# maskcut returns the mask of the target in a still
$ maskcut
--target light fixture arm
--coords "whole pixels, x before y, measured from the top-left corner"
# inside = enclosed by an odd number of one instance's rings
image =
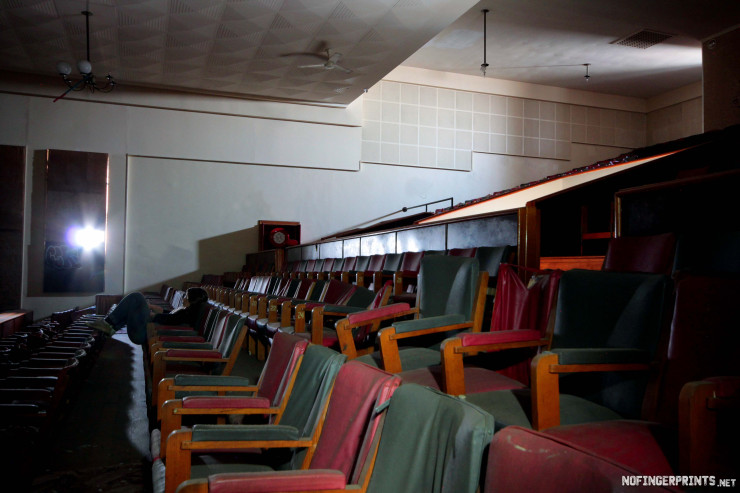
[[[482,9],[483,15],[483,62],[481,65],[481,71],[484,77],[486,76],[486,71],[489,65],[487,62],[487,28],[486,17],[489,10],[487,9]]]

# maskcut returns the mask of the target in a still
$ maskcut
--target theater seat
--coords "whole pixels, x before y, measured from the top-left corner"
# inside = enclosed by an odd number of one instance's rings
[[[533,359],[531,367],[532,382],[531,389],[521,387],[521,383],[492,371],[490,378],[499,380],[502,386],[509,380],[513,389],[469,394],[466,398],[495,415],[497,429],[513,425],[542,429],[557,425],[640,416],[650,373],[658,360],[658,343],[670,317],[670,297],[671,285],[667,277],[661,275],[578,270],[571,270],[563,273],[560,283],[550,351],[542,352]]]
[[[196,472],[204,477],[215,471],[234,470],[245,470],[245,463],[257,464],[257,457],[237,460],[235,467],[229,457],[219,459],[218,454],[228,449],[237,450],[251,450],[271,447],[274,440],[289,440],[291,448],[299,448],[286,456],[279,454],[270,461],[276,467],[275,461],[298,468],[305,457],[305,445],[297,442],[308,440],[313,447],[320,432],[326,405],[336,378],[346,358],[342,355],[323,347],[312,345],[306,349],[301,365],[297,372],[290,397],[281,415],[271,425],[195,425],[192,430],[177,430],[168,436],[166,448],[166,468],[165,485],[167,493],[173,492],[180,483],[190,478],[194,456],[198,457]],[[183,407],[191,406],[196,407],[215,409],[223,414],[227,414],[228,404],[217,404],[232,401],[238,402],[233,412],[244,413],[244,409],[238,404],[244,399],[237,397],[221,397],[209,398],[193,397],[183,400]],[[191,442],[190,447],[183,447],[183,442]],[[206,442],[203,447],[198,447],[196,442]]]
[[[419,275],[419,290],[413,319],[394,322],[392,326],[380,330],[378,336],[380,351],[372,354],[361,356],[361,361],[378,366],[395,373],[408,369],[426,367],[440,362],[439,349],[438,344],[446,337],[458,331],[465,330],[477,332],[481,330],[487,273],[479,271],[477,260],[472,258],[443,256],[430,256],[424,255]],[[400,349],[399,343],[408,345]]]
[[[372,442],[369,437],[361,447],[369,449],[370,458],[377,448],[376,458],[363,467],[356,463],[353,475],[348,476],[335,469],[296,471],[263,475],[258,473],[222,474],[211,476],[207,479],[188,481],[180,488],[179,493],[196,493],[238,491],[280,492],[291,491],[305,491],[376,493],[401,492],[446,493],[472,493],[477,492],[484,450],[491,440],[493,429],[493,417],[462,400],[409,383],[398,388],[391,398],[381,430],[379,443]]]

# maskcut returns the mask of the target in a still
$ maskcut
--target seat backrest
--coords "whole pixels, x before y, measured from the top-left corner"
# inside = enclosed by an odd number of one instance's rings
[[[427,250],[423,253],[425,253],[425,256],[444,255],[446,255],[446,250]]]
[[[367,265],[365,269],[366,272],[374,272],[381,271],[385,258],[384,254],[376,254],[370,256]]]
[[[574,269],[565,272],[560,279],[557,305],[552,338],[552,351],[561,353],[561,362],[566,363],[563,353],[571,349],[587,350],[596,358],[602,349],[630,349],[632,355],[639,351],[641,360],[654,361],[661,332],[666,329],[671,306],[670,302],[671,284],[668,276],[656,274],[625,273]],[[607,407],[628,418],[637,418],[641,416],[643,401],[648,377],[647,372],[616,372],[590,375],[576,374],[561,378],[561,389],[563,393],[575,394]]]
[[[226,323],[224,327],[223,336],[216,349],[221,353],[224,358],[229,358],[235,350],[236,352],[241,348],[236,348],[235,344],[241,330],[246,320],[246,317],[234,314],[227,315]]]
[[[221,344],[224,334],[225,329],[230,313],[228,309],[223,308],[218,310],[215,320],[213,321],[213,325],[209,335],[208,340],[215,349]]]
[[[355,289],[344,304],[348,306],[359,307],[366,307],[373,302],[376,295],[375,292],[367,288],[360,286],[355,286]]]
[[[314,272],[323,272],[324,268],[324,264],[326,263],[326,259],[317,259],[314,264],[313,271]]]
[[[288,295],[291,297],[297,299],[305,299],[309,292],[311,287],[313,284],[313,280],[303,278],[305,279],[299,279],[297,284],[293,287],[293,291]]]
[[[270,276],[268,286],[264,294],[277,294],[279,291],[284,280],[283,276]]]
[[[493,437],[493,417],[479,408],[462,400],[419,385],[408,383],[398,388],[391,399],[382,429],[375,463],[368,486],[368,493],[409,492],[442,493],[473,493],[477,490],[484,449]]]
[[[309,292],[307,296],[306,300],[316,302],[321,301],[322,294],[324,293],[324,288],[327,282],[328,281],[322,280],[313,280],[313,286]]]
[[[333,258],[326,258],[321,269],[322,272],[331,272],[334,270],[334,266],[337,261],[337,259]]]
[[[737,375],[737,362],[740,358],[740,332],[735,309],[740,298],[740,275],[715,276],[687,275],[677,278],[675,300],[667,351],[655,400],[656,408],[653,416],[648,418],[673,426],[678,423],[678,402],[680,391],[684,384],[714,376]]]
[[[346,360],[346,356],[330,349],[319,345],[309,345],[305,352],[293,386],[292,393],[278,424],[294,427],[300,431],[302,436],[312,436],[314,428],[318,423],[325,401],[329,394],[335,378],[341,366]]]
[[[340,280],[332,279],[325,283],[320,301],[330,304],[340,304],[339,301],[351,290],[356,289],[356,286],[338,281]]]
[[[277,404],[274,400],[279,393],[281,384],[291,368],[295,366],[297,358],[303,354],[308,344],[305,338],[279,331],[278,331],[273,338],[270,350],[262,370],[259,382],[259,387],[256,396],[268,398],[273,405]]]
[[[421,265],[421,261],[424,255],[424,252],[406,252],[403,254],[403,258],[398,270],[404,273],[418,273]]]
[[[370,256],[357,256],[355,262],[354,270],[358,272],[362,272],[367,271],[370,260]],[[351,271],[352,269],[345,268],[345,271]]]
[[[387,274],[391,274],[399,270],[403,256],[400,252],[395,254],[386,254],[384,257],[382,272]]]
[[[314,259],[308,259],[305,264],[303,272],[314,272],[315,270],[316,260]]]
[[[513,249],[511,246],[506,245],[502,246],[490,246],[478,247],[475,253],[475,258],[479,259],[480,270],[489,272],[489,279],[495,279],[498,275],[500,264],[509,261],[509,258]]]
[[[350,258],[337,258],[336,260],[335,258],[331,269],[330,272],[336,273],[341,272],[348,269],[345,269],[345,264],[347,264]]]
[[[494,436],[489,451],[483,493],[526,493],[544,491],[553,493],[588,492],[603,493],[607,492],[635,490],[650,492],[677,491],[659,486],[623,486],[623,477],[635,477],[643,474],[620,463],[562,439],[539,432],[515,426],[510,426],[503,429]]]
[[[471,316],[476,293],[479,270],[478,260],[473,258],[442,256],[429,256],[425,255],[421,262],[421,266],[418,278],[418,304],[420,317],[455,314],[462,314],[469,320]]]
[[[453,248],[448,250],[448,255],[453,256],[474,257],[476,253],[477,247],[472,247],[470,248]]]
[[[401,382],[400,378],[384,371],[356,361],[348,361],[339,371],[336,377],[329,401],[327,411],[315,452],[310,465],[310,469],[329,469],[342,471],[347,478],[352,477],[354,465],[358,463],[358,454],[367,431],[374,431],[379,416],[373,410],[388,400]]]
[[[544,337],[549,319],[556,300],[558,285],[563,272],[559,270],[547,271],[530,269],[505,263],[500,265],[496,291],[496,302],[493,307],[490,331],[509,330],[538,330]],[[526,284],[522,279],[521,273],[527,273],[532,276]]]
[[[676,236],[672,233],[657,235],[613,238],[609,242],[602,269],[606,271],[623,272],[639,272],[670,275],[673,267],[676,243]]]

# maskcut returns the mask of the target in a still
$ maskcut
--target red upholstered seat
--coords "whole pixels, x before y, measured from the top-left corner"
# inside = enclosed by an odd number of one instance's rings
[[[376,410],[384,408],[383,404],[389,400],[400,383],[400,379],[381,370],[356,362],[348,362],[342,366],[336,376],[323,423],[314,425],[313,429],[297,429],[298,444],[295,438],[289,446],[275,444],[276,447],[299,448],[309,447],[314,449],[313,455],[309,454],[303,459],[297,458],[286,465],[293,470],[298,467],[318,472],[297,474],[305,481],[318,481],[317,485],[294,479],[296,474],[288,474],[283,480],[283,471],[274,473],[262,473],[253,477],[258,491],[268,484],[272,487],[291,488],[293,484],[304,489],[309,483],[313,489],[319,484],[343,488],[347,481],[359,477],[371,450],[370,445],[380,423],[380,413]],[[166,491],[174,491],[177,482],[189,476],[189,452],[180,453],[178,448],[172,447],[172,453],[168,452],[167,470],[174,468],[176,472],[167,476]],[[241,429],[238,450],[250,450],[256,447],[266,447],[265,440],[269,440],[270,425]],[[223,440],[231,440],[229,425],[210,427],[207,431],[209,439],[209,448],[218,450],[223,447],[218,437],[223,435]],[[170,439],[180,443],[188,443],[193,432],[181,430],[173,432],[178,437]],[[222,481],[224,477],[219,475],[210,480],[219,487],[232,488],[228,480]],[[232,491],[254,491],[251,486],[246,490],[240,488]],[[290,428],[282,424],[271,428]],[[217,397],[213,406],[221,406]],[[311,403],[303,403],[312,408]],[[188,461],[184,468],[183,461]]]
[[[639,272],[661,274],[670,274],[672,270],[676,247],[676,238],[673,232],[659,235],[628,237],[620,237],[611,239],[608,246],[602,269],[606,271],[627,272]]]
[[[677,488],[657,486],[625,486],[622,478],[643,475],[643,470],[629,466],[558,436],[526,429],[511,425],[494,435],[488,456],[483,493],[529,493],[543,491],[550,493],[569,493],[573,492],[610,493],[616,491],[646,491],[650,492],[681,491]]]

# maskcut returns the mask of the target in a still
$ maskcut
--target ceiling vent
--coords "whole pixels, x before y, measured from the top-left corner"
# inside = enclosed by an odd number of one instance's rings
[[[674,35],[648,30],[642,30],[624,38],[619,39],[610,43],[625,46],[642,49],[646,49],[655,45],[661,43],[670,38]]]

